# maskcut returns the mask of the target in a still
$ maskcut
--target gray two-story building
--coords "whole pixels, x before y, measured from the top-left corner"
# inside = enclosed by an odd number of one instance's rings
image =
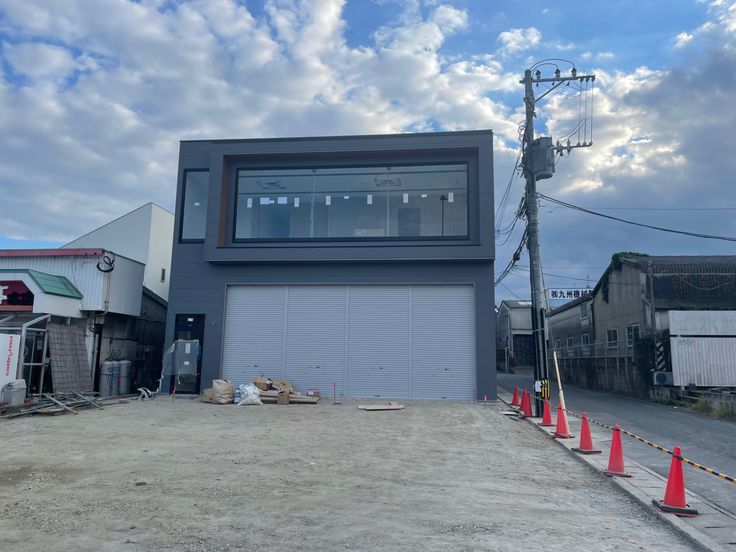
[[[177,392],[197,392],[216,378],[226,378],[240,385],[259,375],[289,379],[298,390],[314,389],[351,397],[443,398],[452,399],[495,398],[495,355],[493,273],[494,249],[492,134],[489,130],[445,133],[282,139],[183,141],[180,148],[175,235],[170,286],[167,344],[176,339],[200,339],[202,349],[199,377]]]

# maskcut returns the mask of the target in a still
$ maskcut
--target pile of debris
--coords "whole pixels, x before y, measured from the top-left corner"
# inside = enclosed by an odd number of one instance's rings
[[[6,404],[0,403],[0,419],[8,419],[23,416],[39,414],[42,415],[54,415],[70,413],[76,415],[79,409],[94,407],[101,410],[104,409],[99,398],[93,393],[65,392],[67,393],[44,393],[34,397],[31,401],[20,404]]]
[[[320,396],[320,391],[316,389],[307,390],[306,394],[297,393],[288,380],[273,380],[270,378],[261,376],[254,378],[253,383],[259,390],[260,400],[265,403],[275,403],[284,405],[292,403],[297,404],[315,404],[319,402]]]
[[[253,379],[253,383],[240,385],[236,388],[230,380],[213,380],[211,388],[204,389],[201,395],[202,402],[218,404],[234,404],[241,405],[270,403],[282,405],[295,404],[315,404],[319,402],[321,392],[317,389],[308,389],[305,394],[295,391],[291,383],[287,380],[273,380],[267,377],[261,376]]]

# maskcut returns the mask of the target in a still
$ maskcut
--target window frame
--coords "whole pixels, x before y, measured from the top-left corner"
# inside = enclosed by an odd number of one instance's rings
[[[575,340],[574,336],[568,336],[566,346],[567,344],[567,356],[573,356],[574,349],[575,343],[574,345]]]
[[[182,191],[180,204],[179,229],[178,241],[185,244],[190,243],[204,243],[206,236],[206,209],[205,212],[205,223],[204,234],[202,238],[184,238],[183,233],[186,199],[187,177],[189,173],[196,172],[203,172],[210,173],[210,168],[193,168],[191,169],[184,169],[182,173]],[[208,209],[209,207],[209,182],[208,184],[207,194],[208,200]]]
[[[471,228],[472,162],[466,158],[455,160],[422,160],[393,163],[384,161],[378,162],[366,162],[362,163],[356,160],[355,164],[321,164],[317,165],[305,164],[292,165],[288,163],[282,166],[236,166],[233,171],[235,179],[233,188],[232,225],[230,237],[232,245],[279,243],[284,244],[310,244],[323,245],[331,243],[343,244],[348,243],[368,244],[373,243],[390,243],[397,246],[403,242],[414,243],[466,241],[471,241]],[[461,165],[465,166],[466,182],[465,188],[466,200],[466,221],[465,234],[461,235],[441,236],[374,236],[361,237],[349,236],[344,237],[302,238],[240,238],[236,237],[238,218],[238,201],[240,185],[240,175],[241,171],[307,170],[351,168],[358,169],[362,168],[439,166],[437,165]]]
[[[614,328],[608,328],[606,331],[606,349],[617,349],[619,346],[618,332],[618,328],[616,327]],[[611,341],[609,337],[610,332],[615,332],[616,337],[616,341]]]
[[[580,316],[581,320],[585,320],[589,318],[589,312],[588,303],[584,302],[580,304]],[[583,308],[585,311],[585,315],[583,315]]]
[[[633,329],[636,328],[637,330],[637,337],[640,338],[640,324],[632,324],[627,326],[626,327],[626,344],[627,348],[633,348],[634,342],[634,335]],[[631,339],[628,337],[631,329]]]

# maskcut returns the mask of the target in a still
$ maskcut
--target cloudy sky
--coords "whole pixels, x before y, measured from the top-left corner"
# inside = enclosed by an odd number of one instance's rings
[[[736,5],[722,0],[577,1],[397,0],[0,0],[0,195],[3,207],[0,222],[0,247],[57,246],[151,200],[173,211],[178,143],[180,139],[268,137],[477,129],[495,130],[495,187],[498,202],[511,178],[519,145],[516,125],[523,119],[521,76],[535,62],[549,58],[572,61],[581,73],[596,73],[592,148],[578,150],[559,160],[555,177],[539,183],[539,192],[623,218],[692,231],[736,237],[736,108]],[[542,252],[548,287],[573,287],[595,282],[615,251],[636,251],[654,254],[735,254],[735,243],[677,236],[631,227],[541,202]],[[581,101],[570,87],[540,103],[537,131],[558,138],[576,129]],[[527,255],[497,290],[499,298],[528,295]],[[497,271],[503,269],[520,239],[523,223],[498,238]],[[514,179],[499,227],[508,227],[522,192],[522,180]],[[567,61],[557,62],[564,72],[571,67]]]

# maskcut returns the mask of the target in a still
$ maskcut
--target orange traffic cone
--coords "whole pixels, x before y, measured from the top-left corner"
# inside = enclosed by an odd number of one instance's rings
[[[572,438],[573,436],[569,430],[569,426],[565,409],[563,409],[561,405],[558,405],[557,410],[557,420],[556,429],[553,437],[560,438]]]
[[[524,417],[532,417],[531,402],[529,393],[528,393],[525,388],[522,397],[520,411],[520,415]]]
[[[511,406],[521,406],[521,404],[519,401],[519,387],[518,385],[514,385],[514,397],[511,401]]]
[[[511,406],[519,407],[521,404],[519,400],[518,387],[519,386],[515,386],[514,391],[513,397],[511,402]]]
[[[632,477],[625,469],[621,438],[620,429],[618,425],[615,425],[613,429],[613,433],[609,458],[608,469],[603,472],[604,474],[609,476]]]
[[[541,423],[538,425],[545,427],[550,427],[554,425],[552,421],[550,408],[548,399],[545,398],[544,403],[543,415]]]
[[[598,454],[602,452],[593,448],[592,439],[589,424],[586,413],[582,412],[582,420],[580,441],[579,448],[573,448],[574,451],[584,454]]]
[[[690,507],[686,502],[682,461],[681,450],[679,446],[675,446],[673,451],[672,460],[667,483],[664,500],[658,501],[652,499],[652,503],[663,511],[668,513],[672,513],[686,517],[693,517],[698,515],[698,511]]]

